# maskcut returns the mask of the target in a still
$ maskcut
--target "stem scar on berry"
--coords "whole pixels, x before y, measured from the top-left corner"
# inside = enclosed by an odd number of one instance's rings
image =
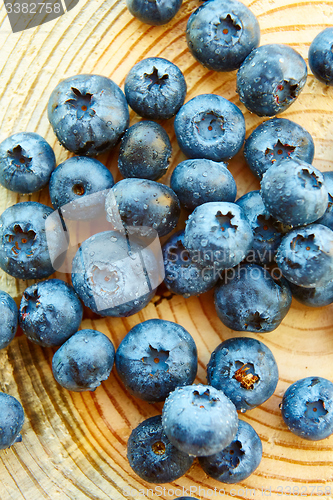
[[[254,384],[259,381],[259,377],[253,373],[247,373],[251,368],[251,364],[249,363],[243,363],[240,368],[238,368],[234,374],[233,378],[234,378],[240,383],[242,387],[248,390],[252,390],[254,388]],[[252,364],[252,369],[254,369],[253,365]],[[236,362],[237,363],[235,364],[240,363],[242,362]]]

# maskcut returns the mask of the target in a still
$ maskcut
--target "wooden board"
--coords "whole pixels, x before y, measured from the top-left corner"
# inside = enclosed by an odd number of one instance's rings
[[[115,370],[107,381],[93,393],[75,393],[62,390],[54,380],[50,369],[53,350],[40,348],[19,335],[8,348],[0,352],[0,389],[15,396],[22,402],[26,416],[22,442],[0,453],[0,500],[134,499],[157,498],[168,500],[181,495],[183,487],[196,498],[268,498],[277,499],[290,493],[309,497],[324,494],[325,498],[333,498],[333,437],[320,442],[310,442],[296,437],[288,431],[281,418],[279,406],[284,391],[292,382],[305,376],[315,375],[333,379],[333,306],[317,309],[308,309],[293,301],[292,308],[280,327],[272,333],[252,336],[264,342],[274,352],[280,371],[280,379],[275,394],[264,404],[240,417],[252,424],[264,443],[262,464],[250,478],[238,485],[228,486],[208,478],[196,463],[184,477],[159,489],[140,480],[129,467],[126,457],[126,443],[132,429],[144,419],[161,412],[162,404],[149,405],[131,397],[123,389]],[[184,33],[189,14],[199,5],[199,0],[186,0],[174,20],[164,27],[152,27],[135,20],[127,11],[124,0],[80,0],[79,5],[65,15],[45,25],[12,35],[3,5],[1,10],[0,53],[0,140],[17,131],[34,131],[45,137],[55,149],[58,164],[70,155],[57,143],[47,119],[46,108],[49,94],[62,78],[79,73],[95,73],[110,77],[122,87],[127,72],[140,59],[150,56],[162,56],[176,63],[184,73],[188,86],[187,100],[200,93],[218,93],[239,105],[235,89],[236,73],[221,74],[206,70],[195,62],[187,50]],[[105,333],[117,346],[130,328],[139,322],[151,318],[161,318],[178,322],[192,334],[197,344],[200,358],[197,382],[206,383],[205,367],[212,351],[222,340],[239,334],[229,330],[217,319],[211,293],[187,300],[162,293],[141,312],[127,319],[103,319],[87,312],[82,327],[95,328]],[[318,32],[333,23],[333,1],[245,0],[258,17],[262,32],[261,44],[278,42],[289,44],[307,58],[309,44]],[[282,115],[309,129],[315,141],[316,149],[314,165],[322,170],[333,169],[333,89],[322,86],[310,73],[305,89],[296,103]],[[230,169],[236,179],[239,196],[259,186],[239,153],[230,163]],[[47,188],[35,196],[17,196],[1,188],[1,211],[20,200],[36,200],[49,205]],[[8,291],[19,303],[22,292],[29,283],[20,282],[1,272],[0,287]],[[173,148],[172,168],[184,158],[176,145],[172,119],[163,124],[171,137]],[[119,181],[120,176],[116,169],[117,150],[101,157]],[[262,120],[240,107],[245,115],[248,135]],[[132,123],[138,119],[131,113]],[[168,183],[170,172],[163,180]]]

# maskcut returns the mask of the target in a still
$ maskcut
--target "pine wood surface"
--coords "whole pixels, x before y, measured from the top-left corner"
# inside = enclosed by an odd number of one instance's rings
[[[208,478],[196,462],[185,476],[160,490],[138,478],[130,468],[126,458],[126,443],[132,429],[145,419],[161,412],[162,404],[149,405],[130,396],[124,389],[115,371],[94,393],[75,393],[64,390],[54,381],[50,367],[54,350],[40,347],[29,342],[19,333],[9,347],[0,352],[0,389],[18,398],[23,405],[26,417],[22,432],[23,441],[0,453],[0,500],[134,499],[159,498],[170,500],[187,492],[200,499],[265,498],[278,499],[291,493],[308,497],[324,494],[324,498],[333,498],[333,436],[317,443],[300,439],[287,430],[280,415],[279,404],[286,388],[297,379],[312,375],[333,379],[333,305],[317,309],[305,308],[293,300],[292,308],[280,327],[272,333],[251,336],[264,342],[273,352],[278,362],[280,377],[275,394],[263,405],[241,416],[255,428],[263,441],[263,458],[257,472],[238,485],[225,485]],[[69,13],[43,26],[16,34],[11,33],[4,7],[0,9],[0,140],[18,131],[34,131],[45,137],[54,148],[58,164],[70,156],[57,142],[48,122],[46,108],[49,95],[61,78],[80,73],[93,73],[108,76],[123,88],[125,76],[131,67],[144,57],[162,56],[176,63],[184,73],[188,87],[187,100],[201,93],[218,93],[240,106],[246,118],[247,136],[263,119],[250,114],[239,102],[235,89],[236,72],[222,74],[206,70],[194,60],[187,50],[184,33],[188,16],[199,4],[199,0],[185,0],[179,13],[167,26],[152,27],[135,20],[127,11],[124,0],[80,0],[79,4]],[[155,298],[143,311],[129,318],[101,318],[87,311],[81,328],[94,328],[106,334],[117,346],[132,326],[149,318],[161,318],[178,322],[193,335],[199,351],[199,367],[196,382],[206,383],[205,367],[212,351],[222,340],[242,334],[227,329],[216,317],[211,291],[198,298],[185,299],[171,294],[161,287]],[[244,0],[257,16],[261,27],[261,44],[277,42],[291,44],[306,60],[310,42],[321,30],[333,23],[333,1]],[[333,90],[316,81],[310,72],[306,87],[297,101],[281,116],[294,120],[312,133],[316,147],[314,165],[322,171],[333,169]],[[242,154],[238,154],[229,165],[238,185],[238,196],[258,187],[258,183],[245,164]],[[34,196],[19,196],[0,188],[1,211],[19,201],[34,200],[50,205],[47,188]],[[18,303],[28,282],[18,281],[1,272],[0,287],[10,293]],[[163,123],[172,141],[173,153],[171,169],[161,181],[168,183],[173,167],[185,158],[177,147],[171,119]],[[117,149],[99,158],[118,179]],[[131,112],[131,124],[139,119]],[[56,274],[58,278],[69,280],[67,276]]]

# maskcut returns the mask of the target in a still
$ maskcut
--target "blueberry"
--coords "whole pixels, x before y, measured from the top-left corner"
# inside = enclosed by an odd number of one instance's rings
[[[310,46],[308,56],[308,60],[310,68],[316,78],[327,85],[333,85],[333,55],[332,51],[333,39],[333,27],[328,27],[322,31],[315,37]]]
[[[254,14],[242,3],[235,0],[211,0],[202,5],[192,13],[187,23],[186,36],[188,47],[193,56],[202,64],[209,69],[217,71],[231,71],[239,68],[241,64],[251,51],[259,45],[260,37],[260,29],[259,24]]]
[[[248,192],[235,202],[242,208],[251,226],[254,235],[252,248],[247,255],[246,260],[248,263],[267,264],[273,263],[276,251],[281,241],[285,226],[272,217],[268,212],[263,202],[259,190]]]
[[[127,447],[127,456],[130,465],[136,474],[144,480],[150,483],[165,483],[173,481],[184,475],[191,466],[193,462],[193,458],[178,449],[172,445],[163,429],[160,415],[158,415],[147,419],[140,423],[132,432],[128,440]]]
[[[221,96],[212,94],[203,94],[195,97],[182,106],[175,118],[174,125],[176,137],[180,148],[185,155],[190,158],[204,158],[216,161],[222,161],[232,157],[241,149],[245,138],[245,122],[243,114],[237,106]]]
[[[314,143],[312,137],[303,127],[292,121],[282,118],[272,118],[260,124],[251,134],[245,142],[244,149],[244,156],[252,172],[260,179],[269,167],[278,165],[283,159],[299,159],[311,164],[314,156]]]
[[[81,392],[84,391],[94,391],[101,383],[109,377],[114,363],[115,351],[114,346],[107,336],[98,331],[90,329],[84,329],[71,336],[55,353],[52,360],[52,368],[53,374],[57,382],[63,387],[71,391]]]
[[[152,297],[159,282],[154,282],[160,273],[158,257],[149,246],[149,240],[146,247],[132,238],[126,237],[118,231],[106,231],[92,236],[83,242],[72,261],[72,283],[75,290],[85,305],[95,312],[102,316],[128,316],[136,313],[146,306]]]
[[[157,180],[165,174],[169,166],[172,150],[171,144],[168,136],[162,126],[157,123],[150,121],[142,121],[131,126],[126,132],[122,140],[118,160],[118,166],[121,173],[125,178],[131,177]]]
[[[178,164],[174,170],[171,177],[170,182],[171,187],[178,197],[181,204],[187,209],[192,211],[198,206],[206,202],[223,201],[234,202],[236,197],[237,189],[235,181],[232,175],[227,168],[227,164],[205,159],[194,159],[190,160],[186,160]]]
[[[281,406],[280,406],[283,419],[289,430],[302,438],[315,441],[324,439],[333,433],[333,385],[331,381],[321,377],[307,377],[293,383],[286,391],[283,397]]]
[[[140,226],[151,227],[155,229],[160,237],[169,233],[177,224],[180,213],[180,206],[179,201],[172,189],[164,185],[151,180],[133,178],[121,180],[111,189],[106,198],[106,209],[111,223],[118,222],[119,213],[124,226]],[[114,213],[115,202],[118,209],[116,215]]]
[[[259,116],[273,116],[286,110],[295,100],[302,90],[306,82],[307,74],[307,67],[305,62],[299,53],[289,46],[281,44],[267,44],[253,50],[248,57],[244,60],[237,73],[237,90],[240,100],[246,107],[251,112],[255,113]]]
[[[214,479],[224,483],[237,483],[244,480],[252,474],[260,464],[262,456],[262,444],[259,436],[250,424],[239,419],[239,425],[237,433],[234,439],[230,445],[215,455],[199,458],[200,465],[207,474]]]
[[[327,172],[322,172],[323,177],[324,175],[324,180],[326,188],[328,192],[328,204],[325,212],[323,216],[316,221],[316,223],[325,225],[326,226],[333,230],[333,172],[329,171],[325,171]]]
[[[297,285],[291,282],[289,284],[293,297],[299,302],[309,307],[322,307],[331,304],[333,301],[333,281],[331,281],[324,286],[310,287],[306,287]]]
[[[169,0],[165,1],[155,0],[126,0],[126,4],[131,14],[142,22],[148,24],[157,26],[167,24],[176,14],[180,8],[183,0]]]
[[[236,338],[231,338],[221,343],[213,352],[207,367],[207,382],[217,389],[224,392],[226,396],[230,398],[238,410],[242,412],[252,409],[265,402],[274,392],[278,382],[278,368],[274,356],[268,347],[264,344],[256,339],[245,337],[240,337]]]
[[[135,396],[150,402],[164,401],[171,391],[179,386],[192,384],[195,378],[197,370],[197,351],[195,343],[192,337],[182,326],[169,321],[157,319],[151,319],[134,326],[123,339],[118,348],[115,361],[118,374],[127,389]]]
[[[73,215],[71,208],[75,202],[75,218],[88,219],[98,215],[102,209],[104,210],[105,193],[99,193],[112,188],[114,184],[114,180],[110,171],[98,160],[82,156],[76,156],[66,160],[58,166],[52,174],[50,180],[49,188],[52,205],[56,208],[64,207],[62,212],[64,216],[71,218]],[[99,192],[98,196],[88,196]],[[74,202],[69,208],[64,206]]]
[[[55,155],[51,147],[45,139],[36,133],[28,132],[21,132],[13,135],[4,140],[0,145],[0,183],[6,188],[12,191],[24,194],[32,193],[40,190],[47,184],[56,162]]]
[[[18,310],[15,302],[9,294],[4,291],[0,291],[0,315],[2,323],[0,330],[0,349],[7,347],[14,337],[16,333],[18,324]]]
[[[20,306],[20,310],[19,319],[21,328],[27,337],[32,341],[45,347],[56,346],[62,345],[71,336],[76,333],[82,320],[83,310],[81,303],[73,288],[62,280],[56,279],[51,279],[34,284],[26,289],[23,294]]]
[[[124,95],[120,88],[111,80],[103,76],[82,74],[67,78],[60,82],[53,91],[48,102],[48,118],[59,141],[65,148],[74,153],[81,155],[94,156],[104,152],[115,146],[129,125],[129,115],[128,106]]]
[[[304,161],[296,159],[282,160],[278,166],[272,165],[264,174],[261,183],[261,188],[260,193],[264,204],[268,212],[275,218],[284,223],[296,226],[299,225],[309,224],[315,221],[324,214],[328,203],[328,195],[323,176],[321,172]]]
[[[162,414],[162,423],[166,434],[170,440],[178,449],[190,455],[203,456],[211,455],[220,451],[231,443],[235,436],[238,428],[238,416],[235,406],[224,393],[210,386],[200,384],[176,388],[165,401]]]
[[[189,217],[186,223],[184,242],[185,248],[189,250],[192,260],[197,262],[203,266],[213,266],[215,270],[221,270],[235,266],[243,260],[248,252],[251,248],[253,240],[253,235],[251,227],[242,209],[234,203],[224,202],[211,202],[199,205]]]
[[[326,227],[320,224],[310,224],[308,226],[294,229],[284,236],[276,254],[275,260],[287,280],[297,285],[307,287],[313,287],[324,286],[333,280],[333,231]]]
[[[0,239],[1,243],[0,258],[0,267],[11,276],[25,280],[45,278],[51,275],[54,271],[51,261],[46,238],[45,227],[45,220],[53,211],[51,208],[40,203],[28,201],[16,204],[6,209],[2,214],[0,218]],[[62,235],[62,227],[60,224],[54,226],[52,233],[52,239],[55,244]]]
[[[160,120],[169,119],[177,113],[184,102],[187,88],[184,76],[180,69],[173,63],[163,58],[155,57],[150,57],[142,60],[133,66],[126,78],[124,88],[126,98],[130,107],[139,115],[145,118],[156,120]]]
[[[255,264],[243,264],[235,268],[230,269],[225,273],[224,278],[215,290],[215,305],[218,316],[222,322],[232,330],[264,333],[272,331],[278,327],[290,308],[292,297],[288,284],[283,278],[274,280],[268,270]]]
[[[8,448],[15,443],[23,441],[20,432],[24,422],[24,413],[23,408],[19,401],[15,398],[6,393],[0,392],[0,449],[4,449]]]
[[[211,289],[216,284],[218,277],[213,268],[201,266],[198,262],[192,260],[188,251],[184,246],[184,231],[179,231],[171,236],[169,240],[164,245],[162,249],[165,269],[165,277],[164,281],[169,290],[177,294],[182,295],[186,298],[193,296],[199,295]]]

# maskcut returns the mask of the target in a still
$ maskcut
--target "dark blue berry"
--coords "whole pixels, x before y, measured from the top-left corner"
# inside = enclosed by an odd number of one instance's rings
[[[83,312],[82,305],[77,295],[72,287],[63,281],[58,279],[52,279],[37,283],[29,287],[24,291],[21,302],[19,319],[21,328],[29,340],[46,347],[61,345],[78,330],[82,320]]]
[[[143,178],[153,180],[157,180],[165,174],[168,168],[172,152],[171,144],[168,136],[162,126],[157,123],[150,121],[142,121],[131,126],[126,132],[122,140],[118,160],[118,166],[121,173],[125,178],[133,177],[136,178]]]
[[[310,288],[302,286],[296,285],[290,281],[289,283],[290,289],[294,298],[299,302],[309,307],[322,307],[331,304],[333,301],[333,281],[330,281],[329,283],[323,286],[311,287]]]
[[[129,125],[129,115],[128,106],[124,95],[120,88],[111,80],[107,77],[95,75],[82,74],[67,78],[59,83],[51,94],[48,105],[48,118],[59,141],[66,149],[79,155],[93,156],[102,153],[115,146]]]
[[[213,94],[203,94],[195,97],[182,106],[175,118],[174,127],[177,140],[182,151],[188,158],[204,158],[216,161],[222,161],[233,157],[242,147],[245,137],[245,122],[243,114],[237,106],[223,97]]]
[[[160,237],[169,233],[177,224],[180,213],[180,203],[175,193],[167,186],[151,180],[134,178],[121,180],[111,189],[106,198],[106,209],[110,222],[116,224],[118,223],[119,215],[125,227],[133,226],[150,227],[156,230]],[[115,202],[117,207],[115,214]]]
[[[281,406],[280,406],[283,419],[289,430],[302,438],[315,441],[324,439],[333,433],[333,385],[331,381],[321,377],[308,377],[297,381],[288,387],[283,397]]]
[[[24,413],[23,408],[19,401],[15,398],[6,393],[0,392],[0,449],[4,449],[8,448],[15,443],[23,441],[20,432],[24,422]]]
[[[325,171],[327,172],[322,172],[324,179],[325,185],[328,192],[328,204],[326,210],[326,211],[323,216],[316,221],[316,223],[325,225],[326,226],[333,230],[333,172],[329,171]]]
[[[264,174],[261,181],[261,188],[260,193],[264,204],[268,212],[275,218],[284,223],[296,226],[299,225],[309,224],[315,221],[324,214],[328,203],[328,195],[323,176],[321,172],[309,164],[301,160],[295,159],[287,159],[280,162],[280,164],[271,166]]]
[[[134,65],[127,75],[125,82],[124,89],[127,101],[130,106],[136,113],[145,118],[156,120],[161,120],[168,119],[175,115],[183,104],[185,99],[187,89],[185,79],[180,69],[173,63],[163,58],[156,57],[152,57],[142,60]]]
[[[333,54],[332,50],[333,42],[333,27],[328,27],[319,33],[312,42],[309,49],[308,58],[310,68],[316,78],[327,85],[333,85]]]
[[[308,226],[294,229],[284,236],[276,254],[275,260],[287,280],[297,285],[307,287],[313,287],[324,286],[333,280],[333,231],[326,227],[320,224],[310,224]]]
[[[305,62],[299,53],[289,46],[281,44],[267,44],[253,50],[240,67],[237,74],[237,90],[240,100],[247,108],[251,112],[255,113],[260,116],[273,116],[287,109],[295,100],[302,90],[306,82],[307,74],[307,67]]]
[[[166,483],[174,481],[185,474],[191,466],[194,459],[176,448],[169,440],[162,426],[161,416],[158,415],[147,419],[140,423],[132,432],[128,440],[127,447],[127,457],[130,465],[136,474],[144,480],[150,483]]]
[[[235,0],[210,0],[199,7],[190,17],[187,24],[186,34],[186,38],[189,49],[193,56],[202,64],[209,69],[217,71],[231,71],[237,69],[252,50],[259,45],[260,37],[260,29],[259,24],[254,14],[242,3]]]
[[[7,347],[14,337],[16,333],[18,324],[18,309],[15,302],[9,294],[4,291],[0,291],[0,315],[1,319],[0,336],[0,349]]]
[[[40,190],[47,184],[56,162],[55,155],[51,147],[45,139],[36,133],[28,132],[21,132],[13,135],[4,140],[0,145],[0,182],[3,186],[12,191],[24,194],[32,193]]]
[[[115,359],[117,371],[126,388],[135,396],[150,402],[164,401],[171,391],[180,386],[192,384],[195,378],[197,370],[197,351],[195,343],[190,334],[180,325],[169,321],[157,319],[151,319],[134,326],[123,339],[118,348]]]
[[[57,382],[63,387],[71,391],[81,392],[84,391],[94,391],[101,383],[109,377],[114,363],[115,350],[113,345],[106,335],[98,331],[90,329],[84,329],[71,336],[57,351],[54,355],[52,361],[52,368],[53,374]]]
[[[251,134],[245,142],[244,149],[244,156],[252,172],[260,179],[269,167],[278,165],[283,159],[299,159],[311,164],[314,156],[314,145],[312,137],[303,127],[292,121],[282,118],[273,118],[260,124]]]
[[[161,2],[160,0],[126,0],[127,6],[132,15],[144,23],[152,25],[163,25],[168,23],[176,14],[180,8],[183,0],[169,0]]]
[[[62,213],[64,217],[71,218],[89,219],[98,215],[104,209],[105,195],[104,191],[112,188],[114,184],[114,180],[110,171],[98,160],[82,156],[76,156],[66,160],[57,167],[52,174],[50,180],[49,189],[52,205],[56,208],[62,207]],[[95,196],[90,196],[97,193],[99,193]]]
[[[165,276],[164,281],[169,290],[177,294],[182,295],[186,298],[199,295],[211,289],[216,283],[218,279],[218,275],[213,268],[200,265],[198,262],[192,260],[189,252],[184,246],[184,230],[174,234],[164,245],[162,249],[163,253],[163,258],[165,270]]]
[[[221,270],[235,266],[243,260],[252,246],[253,238],[253,233],[250,225],[242,209],[234,203],[224,202],[210,202],[198,206],[189,217],[186,223],[184,242],[184,246],[188,249],[193,260],[197,262],[202,266],[214,267],[215,270]]]
[[[170,186],[177,195],[181,204],[187,209],[192,211],[198,206],[206,202],[223,201],[234,202],[236,197],[237,189],[235,181],[232,175],[227,168],[228,164],[205,159],[194,159],[183,161],[177,165],[172,174],[170,181]]]
[[[235,406],[224,393],[210,386],[200,384],[191,386],[179,387],[173,391],[165,401],[162,414],[162,422],[165,432],[172,443],[184,453],[197,456],[205,456],[214,454],[220,451],[231,443],[235,436],[238,428],[238,416]]]
[[[207,474],[214,479],[224,483],[237,483],[244,480],[252,474],[260,464],[262,456],[262,444],[260,438],[252,426],[243,420],[239,420],[239,424],[237,433],[234,439],[230,445],[215,455],[204,457],[199,457],[199,461],[200,465]]]
[[[221,282],[215,290],[215,305],[217,313],[221,321],[232,330],[239,331],[245,331],[263,333],[269,332],[277,328],[287,313],[290,307],[292,296],[287,282],[282,277],[280,280],[274,279],[268,271],[262,267],[255,264],[243,264],[235,268],[227,270]]]
[[[264,344],[256,339],[245,337],[240,337],[236,338],[231,338],[221,343],[213,352],[207,367],[207,382],[217,389],[224,392],[232,401],[238,410],[242,412],[252,409],[263,403],[272,396],[277,385],[279,376],[278,369],[274,356],[268,347]]]

